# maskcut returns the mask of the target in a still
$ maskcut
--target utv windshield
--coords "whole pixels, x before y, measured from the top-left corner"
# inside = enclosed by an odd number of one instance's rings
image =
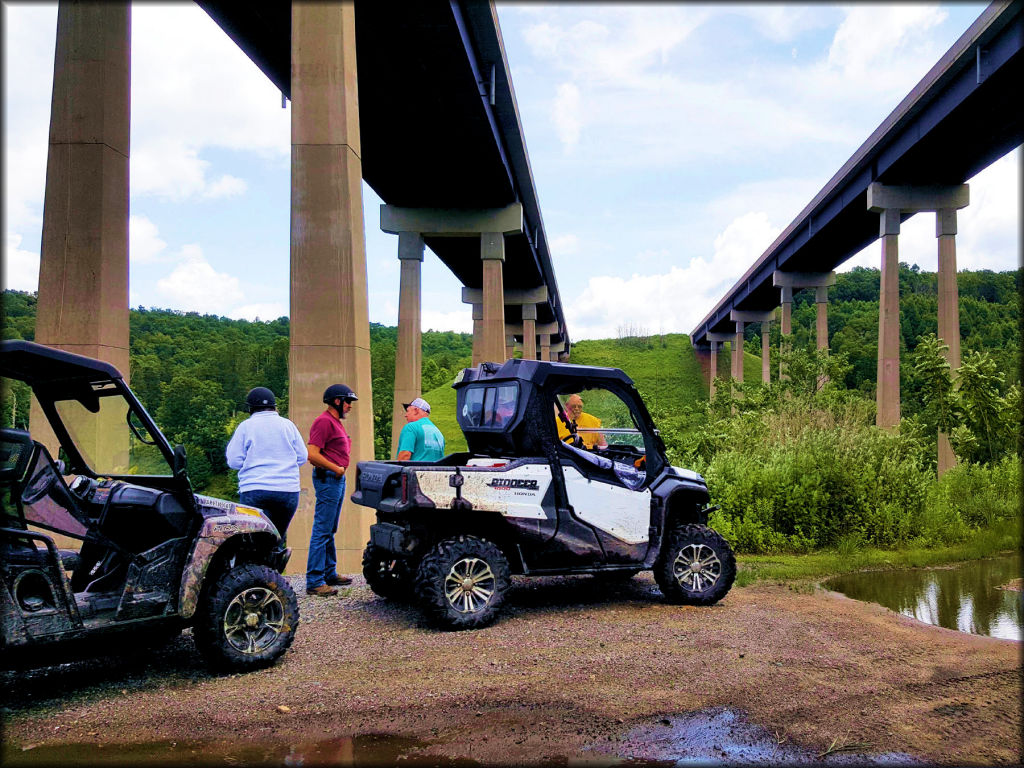
[[[96,476],[169,476],[173,473],[168,461],[141,420],[112,382],[93,385],[93,393],[97,397],[90,405],[99,407],[94,411],[78,400],[59,400],[53,403],[60,418],[87,466]]]

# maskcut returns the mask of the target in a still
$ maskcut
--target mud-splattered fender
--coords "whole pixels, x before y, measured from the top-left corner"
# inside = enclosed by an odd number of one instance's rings
[[[266,518],[259,514],[251,515],[232,514],[210,517],[205,520],[195,545],[183,572],[179,595],[179,614],[182,618],[189,619],[194,615],[207,571],[215,553],[224,543],[234,536],[242,534],[268,533],[279,539],[276,529]],[[240,511],[246,508],[235,507]]]

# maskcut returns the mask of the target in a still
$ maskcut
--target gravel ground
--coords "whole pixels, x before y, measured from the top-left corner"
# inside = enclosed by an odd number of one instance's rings
[[[98,754],[138,762],[372,763],[491,764],[570,764],[649,756],[634,734],[697,711],[734,712],[783,743],[819,754],[853,752],[869,755],[900,753],[928,763],[1021,763],[1021,645],[1016,642],[968,635],[923,624],[879,607],[819,589],[763,584],[734,589],[719,605],[705,608],[672,606],[663,602],[648,572],[623,585],[588,577],[515,579],[501,620],[475,632],[441,633],[424,627],[417,609],[376,598],[359,576],[335,598],[305,597],[301,577],[290,577],[300,596],[301,623],[293,647],[274,668],[244,675],[212,676],[205,671],[188,634],[161,651],[64,665],[21,674],[0,673],[5,765],[95,762]]]

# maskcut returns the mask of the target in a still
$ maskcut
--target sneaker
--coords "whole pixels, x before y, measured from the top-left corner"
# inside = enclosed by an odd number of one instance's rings
[[[326,578],[326,583],[329,585],[349,585],[352,581],[351,577],[339,575],[340,574],[334,574]]]
[[[338,594],[338,590],[327,584],[323,584],[312,588],[307,588],[306,593],[308,595],[323,596],[333,596]]]

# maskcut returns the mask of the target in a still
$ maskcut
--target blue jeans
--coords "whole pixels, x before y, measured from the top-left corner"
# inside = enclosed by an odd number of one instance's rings
[[[286,531],[297,508],[299,497],[299,492],[289,492],[261,489],[255,489],[241,492],[239,498],[243,505],[256,507],[262,510],[276,527],[281,537],[279,545],[281,549],[285,549]]]
[[[316,498],[314,517],[307,560],[306,587],[312,589],[326,583],[326,579],[336,573],[337,563],[334,536],[338,527],[340,512],[346,485],[346,477],[336,478],[333,473],[327,473],[327,479],[319,480],[314,472],[313,482]]]

